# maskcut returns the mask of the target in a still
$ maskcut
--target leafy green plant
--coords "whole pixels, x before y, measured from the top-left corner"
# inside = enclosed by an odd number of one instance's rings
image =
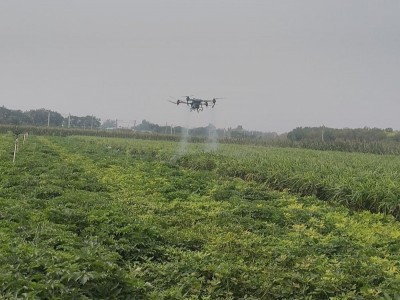
[[[325,153],[292,149],[271,149],[230,145],[211,155],[204,155],[201,144],[191,145],[189,155],[173,160],[178,144],[168,142],[74,137],[32,137],[14,166],[5,155],[0,155],[0,297],[7,299],[23,298],[34,299],[319,299],[395,299],[400,292],[400,225],[392,216],[360,210],[365,207],[373,211],[378,204],[389,213],[395,204],[397,180],[396,158]],[[0,153],[9,146],[10,142],[0,143]]]

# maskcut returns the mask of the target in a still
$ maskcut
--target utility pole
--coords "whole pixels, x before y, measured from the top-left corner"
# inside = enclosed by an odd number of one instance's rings
[[[50,111],[48,111],[48,125],[47,125],[49,128],[50,124]]]
[[[71,115],[69,113],[68,118],[68,128],[70,128],[71,119]]]

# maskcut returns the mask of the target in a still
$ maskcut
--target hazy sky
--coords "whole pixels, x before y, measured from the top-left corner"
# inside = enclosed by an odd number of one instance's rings
[[[300,126],[359,127],[390,127],[400,130],[400,1],[378,0],[274,0],[142,0],[0,0],[0,106],[22,110],[45,108],[67,114],[96,116],[130,122],[145,119],[155,123],[200,126],[213,122],[219,127],[243,125],[245,129],[284,132]],[[193,95],[200,97],[226,97],[219,101],[213,111],[189,114],[183,106],[177,107],[166,101],[171,96]]]

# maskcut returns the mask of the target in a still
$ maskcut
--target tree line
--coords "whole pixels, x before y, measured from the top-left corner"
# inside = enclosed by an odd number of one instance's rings
[[[8,109],[3,106],[0,109],[0,124],[14,125],[35,126],[48,126],[55,127],[78,128],[91,128],[93,129],[98,128],[102,125],[100,119],[93,116],[78,116],[70,115],[66,117],[63,116],[58,112],[45,109],[35,109],[27,111],[15,110]]]
[[[212,124],[208,124],[207,126],[201,127],[190,128],[190,129],[180,126],[176,126],[168,125],[162,126],[151,122],[144,120],[134,128],[137,131],[151,132],[160,134],[177,135],[187,134],[193,137],[208,137],[212,136],[220,138],[235,139],[257,140],[258,139],[273,139],[283,137],[274,132],[251,131],[245,129],[240,125],[234,128],[216,128],[216,126]]]
[[[384,128],[386,129],[363,127],[365,128],[357,128],[353,129],[349,128],[338,129],[322,126],[320,127],[298,127],[294,129],[287,134],[287,138],[291,141],[296,142],[350,142],[348,141],[357,142],[389,142],[393,141],[400,142],[400,131],[395,131],[391,128]]]
[[[17,132],[23,129],[38,134],[54,134],[63,136],[72,134],[125,137],[133,137],[174,140],[179,139],[183,135],[188,135],[192,141],[205,141],[210,139],[217,139],[222,142],[229,143],[246,143],[277,147],[290,147],[337,151],[373,153],[378,154],[400,154],[400,131],[396,131],[391,128],[380,129],[367,127],[354,129],[350,128],[336,129],[323,126],[317,127],[298,127],[287,133],[279,134],[272,132],[250,131],[245,129],[240,125],[235,128],[216,128],[212,123],[204,127],[190,128],[168,125],[163,126],[144,120],[140,124],[127,128],[120,127],[116,120],[106,120],[101,123],[100,119],[90,115],[81,117],[71,115],[64,117],[59,113],[51,110],[41,109],[25,111],[8,109],[3,106],[0,110],[0,131],[5,133],[9,130]],[[92,133],[86,129],[95,129]]]

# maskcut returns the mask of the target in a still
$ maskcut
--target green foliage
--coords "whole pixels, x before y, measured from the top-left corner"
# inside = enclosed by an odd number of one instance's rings
[[[290,140],[297,141],[317,141],[315,140],[330,141],[338,140],[347,141],[372,141],[379,142],[391,137],[386,133],[390,132],[393,133],[393,129],[366,128],[350,129],[351,128],[340,129],[328,128],[324,126],[320,127],[299,127],[289,132],[287,136]]]
[[[35,110],[31,110],[24,113],[27,117],[29,121],[23,124],[30,124],[36,126],[48,126],[46,125],[55,126],[61,126],[63,123],[64,119],[62,115],[60,113],[44,109],[39,109]]]
[[[287,134],[287,138],[293,143],[288,143],[288,146],[312,149],[321,150],[341,151],[350,152],[358,152],[380,154],[400,154],[400,146],[398,142],[400,141],[400,132],[394,132],[392,128],[381,129],[364,127],[366,128],[350,129],[351,128],[339,129],[323,127],[299,127],[294,129]]]
[[[391,194],[396,195],[396,159],[392,157],[364,156],[304,151],[227,146],[217,153],[208,154],[199,149],[203,145],[190,145],[189,155],[174,158],[178,145],[174,143],[150,141],[72,137],[31,137],[21,149],[15,166],[9,160],[13,139],[8,135],[0,135],[0,298],[10,299],[290,299],[396,299],[400,293],[400,225],[392,216],[356,211],[364,205],[371,207],[383,200],[390,204]],[[338,203],[345,203],[355,210],[321,201],[314,196],[300,196],[292,193],[328,195],[333,181]],[[352,204],[349,193],[358,193],[363,201],[357,206]],[[392,179],[390,184],[383,180],[374,182],[379,178]]]
[[[197,153],[195,154],[191,154],[183,156],[178,159],[178,163],[183,166],[195,170],[203,170],[210,171],[216,168],[215,155],[208,153],[203,153],[201,154]]]
[[[227,147],[222,149],[224,154],[214,158],[216,166],[213,170],[221,176],[228,176],[241,178],[248,181],[250,180],[265,184],[274,189],[281,190],[287,189],[301,195],[314,195],[323,200],[341,203],[355,210],[366,209],[375,212],[381,212],[394,215],[396,218],[400,218],[399,202],[400,192],[399,170],[400,164],[399,156],[382,156],[351,153],[325,152],[294,149],[251,147]]]
[[[75,116],[71,116],[64,118],[60,113],[42,108],[42,109],[31,110],[24,112],[18,110],[14,110],[8,109],[4,107],[0,107],[0,124],[27,126],[47,126],[56,127],[67,126],[83,128],[96,128],[100,127],[100,119],[90,116],[81,117]]]

